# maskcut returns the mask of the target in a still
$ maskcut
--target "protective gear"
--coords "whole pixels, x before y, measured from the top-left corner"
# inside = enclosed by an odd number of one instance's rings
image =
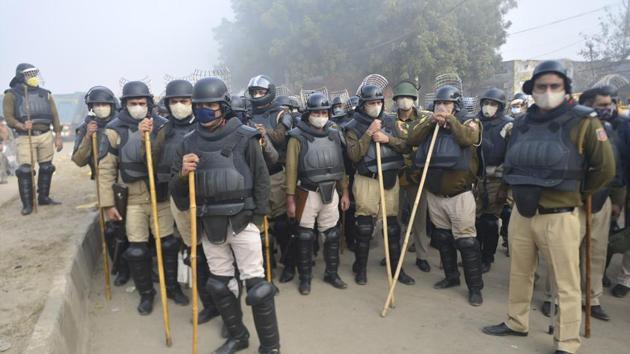
[[[139,98],[143,97],[148,98],[152,105],[153,102],[153,96],[150,92],[148,86],[144,83],[140,81],[130,81],[123,86],[121,100],[123,103],[126,99],[133,98]]]
[[[197,81],[194,86],[193,90],[192,99],[193,104],[204,103],[219,103],[222,114],[221,117],[225,117],[228,118],[232,116],[232,110],[230,105],[231,99],[226,85],[224,81],[217,77],[209,77]],[[200,123],[204,124],[208,123],[217,118],[214,113],[214,111],[208,108],[194,108],[195,115]]]
[[[255,209],[253,194],[253,174],[248,166],[246,158],[246,151],[252,138],[258,136],[257,131],[253,128],[245,126],[235,119],[229,119],[223,128],[211,133],[199,126],[187,136],[183,144],[183,154],[194,152],[198,154],[200,161],[195,174],[197,189],[197,216],[211,243],[222,244],[227,234],[228,221],[230,222],[235,233],[239,233],[251,220],[251,211]]]
[[[191,116],[193,111],[192,106],[191,104],[186,104],[180,102],[173,104],[169,105],[169,109],[173,117],[179,120],[182,120],[187,118]]]
[[[26,96],[22,85],[22,89],[18,88],[12,88],[7,91],[13,94],[15,99],[14,104],[14,113],[15,117],[19,122],[24,123],[28,120],[30,113],[30,118],[33,124],[40,124],[50,126],[53,121],[52,107],[49,99],[51,92],[40,87],[32,88],[28,88],[26,93],[29,97],[24,97]],[[28,114],[26,105],[28,100]]]
[[[307,189],[318,190],[323,201],[326,205],[332,201],[336,183],[343,178],[345,170],[343,155],[343,149],[339,132],[328,124],[323,132],[318,132],[300,120],[297,127],[293,129],[289,132],[289,136],[293,137],[299,140],[301,145],[298,170],[299,174],[298,177],[302,185]]]
[[[299,289],[300,294],[305,295],[310,294],[311,287],[312,271],[313,243],[315,239],[315,233],[313,229],[299,227],[297,232],[298,256],[298,261],[297,266],[300,280]]]
[[[450,230],[441,229],[435,228],[431,234],[431,245],[438,249],[443,268],[445,275],[445,279],[435,284],[433,288],[440,289],[448,288],[455,286],[459,286],[460,282],[459,278],[460,274],[457,265],[457,251],[454,244],[454,238]]]
[[[388,227],[387,225],[388,237],[388,242],[392,276],[394,276],[400,257],[401,251],[400,238],[401,230],[396,216],[391,217],[387,217]],[[415,284],[415,280],[404,272],[402,268],[399,275],[398,281],[406,285],[411,285]]]
[[[401,97],[408,97],[412,99],[412,101],[416,101],[418,98],[418,88],[412,82],[408,81],[400,81],[393,89],[393,100],[397,101]],[[409,108],[405,109],[406,110]]]
[[[178,257],[180,244],[180,240],[172,235],[168,235],[168,236],[161,238],[163,253],[164,273],[167,296],[170,299],[174,300],[175,303],[179,305],[189,305],[189,298],[184,294],[177,280],[178,270]]]
[[[39,164],[39,173],[37,186],[38,188],[38,205],[57,205],[61,203],[50,198],[49,195],[52,179],[53,174],[56,169],[54,165],[50,162],[43,162]]]
[[[39,77],[31,77],[27,79],[25,83],[29,86],[34,88],[39,86],[40,82]]]
[[[440,88],[436,92],[435,97],[433,101],[434,106],[437,106],[437,102],[454,102],[455,105],[454,112],[455,113],[459,112],[463,107],[463,100],[460,90],[452,86],[445,86]]]
[[[97,141],[97,146],[99,155],[98,157],[99,161],[106,156],[109,150],[109,141],[108,141],[105,133],[107,124],[112,121],[114,114],[104,118],[95,119],[92,115],[88,114],[88,115],[75,131],[75,140],[73,150],[73,154],[79,149],[87,133],[87,125],[92,122],[96,122],[97,126],[97,131],[95,132]],[[92,158],[89,158],[87,163],[90,167],[91,173],[91,179],[95,179],[95,166]],[[110,105],[105,107],[111,107]]]
[[[517,93],[516,93],[512,99],[512,102],[516,100],[520,100],[524,102],[527,102],[528,100],[528,96],[523,93],[519,92]]]
[[[338,269],[340,261],[339,255],[340,233],[338,227],[334,227],[325,231],[324,232],[325,237],[323,254],[326,266],[325,269],[324,281],[339,289],[343,289],[347,288],[347,284],[338,276]]]
[[[120,163],[120,172],[123,182],[128,183],[141,180],[147,180],[148,174],[144,155],[142,151],[142,141],[139,133],[137,120],[130,117],[126,110],[119,112],[118,116],[109,123],[107,127],[116,131],[120,138],[120,143],[117,149],[111,152],[118,156]],[[152,138],[156,136],[158,131],[162,125],[166,123],[166,119],[156,116],[153,117],[153,127]]]
[[[206,285],[211,274],[209,270],[206,257],[202,247],[197,247],[197,289],[200,301],[202,303],[204,308],[198,314],[198,323],[201,324],[208,322],[215,317],[220,315],[209,291]],[[188,258],[188,262],[190,262],[190,258]]]
[[[104,119],[108,118],[111,114],[113,108],[109,105],[102,105],[104,106],[100,106],[92,108],[92,112],[93,111],[95,116],[100,119]]]
[[[329,120],[330,119],[326,116],[320,117],[315,117],[311,115],[309,115],[309,123],[315,127],[316,128],[323,128]]]
[[[274,99],[273,104],[273,105],[281,107],[291,108],[292,104],[290,98],[287,96],[278,96]]]
[[[354,111],[357,107],[359,104],[359,97],[357,96],[351,96],[347,102],[347,104],[348,108]]]
[[[557,108],[565,99],[566,94],[564,90],[559,92],[547,92],[539,94],[540,93],[533,93],[532,95],[535,102],[537,106],[541,108],[541,109],[550,110]]]
[[[362,86],[359,95],[358,106],[363,106],[365,102],[378,100],[379,101],[384,102],[384,96],[383,91],[380,87],[370,84]]]
[[[21,211],[21,215],[28,215],[32,213],[33,205],[33,182],[31,174],[31,165],[25,164],[21,164],[16,170],[16,175],[18,182],[18,186],[20,197],[23,207]]]
[[[431,168],[436,169],[452,170],[463,171],[468,170],[472,155],[472,150],[470,146],[462,147],[455,139],[450,130],[441,128],[438,132],[434,147],[433,154],[430,164]],[[414,165],[421,170],[424,166],[429,150],[431,139],[425,139],[421,145],[417,149],[414,160]],[[467,118],[458,117],[461,123]]]
[[[478,241],[475,237],[458,238],[455,242],[456,247],[461,253],[465,279],[469,290],[481,290],[483,287],[483,283],[481,267],[481,253]]]
[[[95,86],[90,88],[86,94],[84,100],[88,108],[92,108],[93,103],[105,103],[110,104],[115,109],[119,104],[114,94],[111,90],[106,87],[102,86]]]
[[[394,150],[387,144],[381,144],[381,151],[382,169],[384,176],[384,184],[386,189],[390,189],[394,186],[397,179],[399,169],[404,165],[403,156]],[[362,175],[376,178],[377,171],[376,150],[376,144],[371,141],[367,153],[357,165],[357,172]],[[360,112],[355,112],[351,121],[346,125],[346,129],[354,132],[357,137],[362,137],[373,120],[364,115]],[[395,118],[391,116],[386,115],[382,117],[382,131],[392,136],[399,137],[399,129],[396,127]]]
[[[153,301],[156,293],[153,287],[151,264],[151,257],[146,243],[142,242],[142,243],[131,242],[124,256],[128,262],[133,280],[136,288],[141,297],[140,303],[137,308],[138,312],[142,315],[147,315],[151,313],[153,309]]]
[[[498,107],[496,106],[492,106],[487,104],[482,106],[482,113],[484,117],[488,118],[492,118],[497,113],[498,109]]]
[[[355,253],[355,262],[353,265],[353,271],[355,271],[355,282],[360,285],[364,285],[367,284],[367,263],[369,254],[370,242],[374,228],[373,219],[371,216],[361,216],[356,216],[357,243]]]
[[[148,110],[148,106],[142,106],[138,105],[130,106],[129,105],[126,107],[129,114],[132,118],[133,118],[137,120],[141,120],[147,117]]]
[[[613,115],[613,109],[609,107],[607,108],[595,108],[595,110],[597,113],[598,117],[602,120],[609,120]]]
[[[169,98],[191,98],[193,93],[193,85],[189,81],[183,80],[173,80],[168,83],[166,87],[165,92],[164,99],[167,103]]]
[[[341,107],[336,107],[332,106],[334,107],[332,110],[333,117],[339,117],[345,115],[346,111]]]
[[[246,299],[246,304],[252,307],[252,312],[257,333],[260,341],[260,345],[258,349],[258,353],[265,354],[279,353],[280,345],[280,339],[276,313],[274,301],[274,297],[276,293],[274,286],[261,278],[254,278],[246,280],[246,286],[248,291]]]
[[[171,168],[177,157],[177,150],[181,145],[186,134],[193,130],[195,126],[190,120],[182,121],[175,118],[168,121],[163,128],[165,131],[165,138],[158,161],[156,166],[157,188],[162,193],[168,193],[167,191],[161,189],[168,189],[168,184],[171,178]]]
[[[414,101],[412,98],[406,97],[400,97],[396,99],[396,103],[398,108],[404,111],[408,111],[414,107]]]
[[[521,113],[521,109],[517,107],[512,107],[511,109],[511,113],[514,115],[516,115],[520,113]]]
[[[382,109],[383,107],[381,103],[380,105],[372,105],[364,107],[364,110],[367,115],[373,118],[375,118],[379,117],[382,111]]]
[[[245,97],[233,95],[232,97],[231,95],[231,105],[232,111],[237,112],[245,112],[247,107],[246,102],[247,104]]]
[[[26,83],[25,70],[27,73],[29,72],[37,74],[38,72],[34,65],[27,63],[22,63],[18,64],[15,71],[15,75],[10,82],[9,86],[12,87],[20,83]]]
[[[326,110],[327,112],[331,107],[331,106],[327,97],[320,93],[314,93],[308,97],[306,105],[306,110],[309,112]]]
[[[495,102],[499,104],[499,110],[502,111],[504,110],[506,101],[506,96],[504,91],[497,88],[491,88],[488,90],[481,96],[480,101],[483,104],[485,100],[490,100]]]
[[[522,89],[525,94],[532,95],[533,88],[535,80],[540,76],[546,74],[550,73],[554,73],[562,77],[564,81],[564,88],[566,93],[570,94],[572,91],[571,85],[572,81],[568,76],[568,72],[566,68],[558,61],[554,60],[548,60],[542,62],[536,66],[532,74],[532,78],[524,82]]]
[[[194,108],[194,112],[195,116],[200,124],[205,125],[217,119],[223,118],[223,115],[217,116],[215,113],[216,111],[212,109],[208,108]]]
[[[226,342],[213,353],[232,354],[239,350],[246,349],[249,345],[249,333],[242,320],[243,315],[240,306],[240,301],[229,289],[227,286],[232,277],[226,277],[211,275],[207,283],[207,287],[227,329],[228,334],[228,338]]]
[[[577,150],[569,135],[572,128],[581,122],[583,118],[594,115],[594,110],[580,105],[570,106],[566,104],[565,108],[557,112],[558,116],[551,119],[541,113],[542,117],[535,117],[530,114],[527,118],[516,121],[512,133],[505,157],[503,179],[513,187],[514,200],[518,207],[520,214],[526,217],[531,217],[535,214],[538,207],[538,202],[543,188],[567,192],[578,191],[584,172],[584,160]]]
[[[259,108],[268,104],[272,103],[276,96],[276,88],[272,81],[268,76],[263,75],[259,75],[250,79],[248,86],[248,92],[250,96],[250,100],[254,108]],[[253,93],[255,89],[264,89],[268,91],[264,96],[260,97],[253,97]]]
[[[482,148],[484,160],[484,164],[487,166],[498,166],[502,164],[504,160],[507,146],[507,139],[506,126],[509,124],[513,124],[513,119],[503,115],[492,119],[489,119],[482,117],[481,122],[483,128],[482,131]]]
[[[494,261],[494,255],[498,246],[499,232],[499,227],[498,218],[492,214],[482,214],[477,220],[476,224],[477,234],[477,239],[480,245],[481,251],[481,257],[483,265],[491,265]]]

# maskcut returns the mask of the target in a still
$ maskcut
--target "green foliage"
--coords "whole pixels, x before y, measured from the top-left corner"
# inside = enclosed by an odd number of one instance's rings
[[[294,88],[305,86],[312,88],[324,84],[333,89],[348,88],[353,91],[365,75],[375,72],[384,75],[393,83],[403,79],[414,81],[417,76],[424,87],[431,87],[435,75],[449,71],[458,72],[466,84],[476,82],[494,72],[500,61],[498,49],[505,41],[508,23],[504,18],[507,11],[516,5],[515,0],[390,0],[383,1],[347,0],[330,1],[315,0],[232,0],[235,16],[234,21],[225,21],[215,29],[215,36],[220,45],[221,59],[231,68],[236,86],[245,86],[248,78],[261,73],[269,74],[277,83],[287,84]]]
[[[630,12],[629,10],[630,2],[626,0],[621,7],[607,7],[605,16],[599,19],[600,32],[593,35],[582,35],[585,40],[585,48],[578,52],[581,56],[590,61],[599,60],[615,62],[621,61],[627,59],[630,55]]]

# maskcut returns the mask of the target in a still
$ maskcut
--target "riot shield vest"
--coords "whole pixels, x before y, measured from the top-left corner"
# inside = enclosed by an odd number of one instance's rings
[[[157,164],[156,172],[158,184],[164,184],[169,182],[170,178],[172,164],[177,157],[177,149],[180,147],[185,135],[194,129],[195,125],[193,123],[194,119],[189,118],[182,120],[178,120],[172,117],[168,117],[168,122],[161,128],[165,130],[165,138]]]
[[[432,157],[430,163],[430,167],[434,169],[452,170],[459,171],[465,171],[469,168],[472,157],[472,146],[463,147],[457,142],[449,129],[444,128],[440,128],[435,141]],[[424,167],[429,150],[431,139],[429,135],[419,146],[415,154],[414,163],[414,167],[421,169]],[[463,123],[465,117],[456,117]]]
[[[568,192],[577,192],[584,175],[585,163],[576,146],[570,139],[570,131],[587,117],[591,115],[594,111],[584,106],[576,105],[568,108],[565,112],[554,118],[536,120],[529,114],[524,118],[515,122],[504,162],[504,180],[512,186],[516,203],[522,215],[531,217],[535,214],[542,189],[547,189]]]
[[[267,131],[273,131],[280,124],[279,119],[286,120],[283,124],[289,126],[291,125],[292,117],[288,114],[285,115],[279,108],[273,106],[262,112],[254,110],[253,114],[251,117],[250,122],[254,124],[262,124]],[[282,171],[286,153],[286,144],[277,144],[271,141],[279,156],[278,162],[276,164],[267,166],[270,175],[272,175]]]
[[[397,172],[404,164],[403,155],[395,151],[387,144],[381,144],[381,164],[383,172],[392,171]],[[358,173],[365,176],[376,177],[377,171],[376,148],[376,143],[371,140],[367,153],[357,165],[357,169]],[[361,138],[373,120],[359,112],[355,112],[351,121],[346,125],[346,129],[354,132],[357,138]],[[382,131],[395,137],[399,136],[394,117],[387,115],[382,115]],[[394,186],[391,184],[390,188]]]
[[[52,108],[49,99],[50,91],[44,89],[39,87],[36,88],[28,87],[26,93],[28,97],[26,97],[23,88],[25,86],[17,86],[19,87],[9,89],[8,91],[12,92],[15,98],[14,105],[14,110],[15,118],[22,123],[24,123],[30,118],[34,124],[40,124],[51,125],[53,121]],[[26,104],[28,100],[28,115]]]
[[[143,144],[142,139],[138,133],[138,125],[139,121],[131,118],[125,110],[119,112],[118,117],[111,121],[107,126],[108,129],[113,129],[120,136],[120,143],[118,147],[114,152],[119,158],[119,168],[122,181],[126,183],[136,182],[141,180],[148,181],[148,170],[146,164],[146,158],[142,151]],[[163,118],[158,116],[153,116],[153,131],[150,138],[155,139],[160,128],[167,121]]]
[[[482,126],[482,151],[485,165],[495,167],[501,165],[504,159],[507,146],[506,136],[502,136],[501,134],[507,124],[513,122],[513,118],[502,115],[501,117],[497,117],[493,119],[488,119],[482,116],[480,119]]]
[[[289,132],[289,135],[299,140],[301,148],[299,156],[298,175],[301,185],[311,190],[317,190],[325,204],[332,202],[332,198],[336,183],[343,178],[345,170],[343,156],[341,139],[338,131],[331,126],[335,123],[328,122],[323,132],[318,131],[303,121],[300,121],[297,126]]]

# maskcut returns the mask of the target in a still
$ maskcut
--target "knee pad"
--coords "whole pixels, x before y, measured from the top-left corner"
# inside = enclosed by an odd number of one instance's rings
[[[453,241],[454,238],[450,230],[435,228],[432,231],[431,236],[432,240],[435,245],[439,247],[443,245],[445,245]]]
[[[228,284],[232,277],[221,276],[217,276],[212,273],[206,284],[206,289],[213,297],[218,298],[223,298],[229,296],[234,296],[234,293],[228,288]]]
[[[356,225],[358,234],[358,238],[363,239],[370,239],[372,236],[374,228],[373,219],[371,216],[358,216],[356,219]]]
[[[149,251],[145,243],[131,243],[125,252],[124,256],[126,260],[130,262],[137,261],[137,262],[146,260],[150,258]]]
[[[273,219],[273,228],[272,232],[277,238],[280,234],[280,236],[285,235],[288,233],[289,226],[288,217],[284,214]]]
[[[312,229],[305,228],[299,227],[297,231],[297,236],[299,241],[311,241],[315,240],[315,231]]]
[[[273,285],[266,281],[262,278],[254,278],[246,280],[246,284],[248,291],[246,298],[246,304],[250,306],[255,306],[261,303],[267,302],[274,297],[275,293],[275,289]]]
[[[17,168],[15,172],[17,177],[20,178],[30,178],[31,174],[31,165],[29,164],[22,164]]]
[[[400,225],[396,217],[387,217],[387,223],[388,223],[387,227],[388,235],[390,236],[394,236],[399,237],[400,235],[401,230]]]
[[[335,227],[329,229],[323,232],[326,237],[326,242],[335,242],[339,240],[340,239],[340,235],[339,228],[335,226]]]
[[[476,237],[467,237],[463,238],[460,238],[456,240],[455,239],[455,244],[456,248],[460,250],[473,248],[475,247],[479,248],[479,243]]]
[[[43,162],[39,163],[39,169],[41,173],[46,174],[52,174],[56,169],[54,165],[53,165],[51,161],[47,161],[49,162]]]
[[[175,253],[179,250],[179,246],[180,240],[172,235],[170,235],[165,237],[161,239],[163,251],[166,253]]]

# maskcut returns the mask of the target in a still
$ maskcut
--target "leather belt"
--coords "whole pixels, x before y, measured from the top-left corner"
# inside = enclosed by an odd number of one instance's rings
[[[552,208],[545,208],[539,207],[538,209],[538,213],[542,215],[548,214],[552,214],[563,213],[569,212],[569,213],[574,211],[575,207]]]

